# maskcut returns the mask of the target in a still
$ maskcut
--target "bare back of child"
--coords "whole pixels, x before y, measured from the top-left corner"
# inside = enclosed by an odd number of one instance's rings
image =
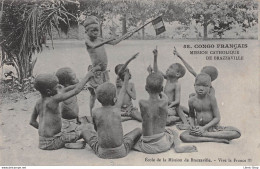
[[[93,110],[93,118],[94,126],[96,131],[90,131],[85,135],[85,139],[89,145],[93,150],[98,157],[103,158],[107,158],[111,159],[124,157],[127,155],[141,135],[141,129],[137,128],[125,135],[123,135],[123,130],[121,120],[121,111],[120,109],[122,105],[122,101],[126,91],[126,85],[129,79],[129,73],[126,73],[123,85],[117,100],[116,95],[116,90],[115,86],[111,83],[107,82],[101,85],[97,88],[96,93],[98,101],[102,104],[102,108],[97,108]]]
[[[228,144],[230,140],[235,139],[240,137],[240,131],[234,127],[230,126],[227,127],[219,126],[220,116],[215,96],[208,94],[211,84],[211,79],[209,75],[204,73],[202,73],[196,76],[195,85],[196,96],[189,98],[189,102],[191,121],[191,127],[189,131],[186,131],[181,134],[181,140],[185,142],[213,142],[226,143]]]
[[[133,106],[132,100],[136,100],[136,92],[134,83],[130,82],[126,85],[126,93],[124,96],[123,103],[121,109],[121,117],[122,121],[125,121],[133,119],[138,121],[142,121],[141,115],[137,108]],[[136,58],[136,56],[140,53],[137,53],[131,57],[125,64],[118,64],[115,68],[115,72],[117,75],[118,76],[116,82],[117,95],[119,94],[122,87],[122,85],[124,81],[124,75],[125,71],[128,71],[130,74],[129,68],[128,70],[127,66],[132,60]],[[131,73],[130,75],[130,80],[131,78]]]
[[[176,123],[182,121],[185,126],[187,126],[188,122],[186,118],[183,110],[184,108],[180,104],[180,98],[181,86],[179,82],[178,83],[178,79],[184,76],[186,71],[184,67],[181,64],[177,63],[172,64],[168,69],[167,68],[166,74],[161,73],[158,68],[157,58],[158,56],[158,52],[156,48],[153,52],[154,56],[154,72],[158,72],[163,75],[163,77],[167,80],[165,85],[164,92],[168,98],[168,108],[167,125],[171,125]]]
[[[41,99],[37,102],[31,117],[30,124],[37,129],[40,137],[39,142],[39,148],[46,150],[53,150],[58,149],[64,147],[66,143],[72,142],[76,141],[82,137],[82,132],[64,133],[61,132],[62,123],[61,118],[61,113],[59,109],[59,103],[60,103],[78,94],[82,90],[87,81],[93,76],[93,72],[89,72],[80,83],[78,83],[76,87],[72,90],[66,92],[58,93],[60,87],[58,79],[56,76],[49,74],[41,74],[36,77],[35,82],[35,87],[41,94]],[[39,122],[36,121],[39,115]]]
[[[154,154],[167,151],[174,145],[174,149],[177,153],[192,152],[197,151],[195,146],[180,146],[180,141],[177,133],[173,130],[169,129],[165,129],[167,120],[168,112],[167,108],[168,102],[167,96],[163,93],[161,93],[163,89],[163,76],[157,73],[151,73],[146,80],[146,89],[149,94],[149,100],[140,100],[139,103],[140,108],[143,121],[142,124],[142,132],[143,130],[142,136],[134,147],[135,150],[140,151],[145,153]]]

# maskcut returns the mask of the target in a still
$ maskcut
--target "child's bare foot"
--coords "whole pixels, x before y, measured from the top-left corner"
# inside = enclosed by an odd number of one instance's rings
[[[174,147],[175,152],[178,153],[186,153],[197,152],[198,151],[196,146],[192,146],[194,145],[190,146],[182,146]]]
[[[189,130],[190,129],[190,125],[186,124],[177,124],[176,127],[180,130]]]
[[[81,149],[85,148],[86,142],[82,141],[77,141],[79,142],[71,143],[67,143],[65,144],[65,148],[72,149]]]
[[[126,116],[121,116],[121,122],[128,121],[128,120],[132,120],[132,117]]]
[[[230,143],[230,141],[226,139],[221,139],[220,138],[219,143],[223,143],[228,144]]]
[[[211,138],[213,139],[212,142],[222,143],[229,144],[230,142],[230,140],[221,138]],[[210,132],[204,132],[204,134],[203,132],[201,136],[204,137],[210,137],[208,136],[209,134],[208,133]]]

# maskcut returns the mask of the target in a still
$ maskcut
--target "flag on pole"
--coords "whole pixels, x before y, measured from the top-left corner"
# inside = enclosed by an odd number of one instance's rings
[[[163,21],[161,16],[158,17],[152,21],[152,23],[156,32],[156,35],[158,35],[166,31]]]

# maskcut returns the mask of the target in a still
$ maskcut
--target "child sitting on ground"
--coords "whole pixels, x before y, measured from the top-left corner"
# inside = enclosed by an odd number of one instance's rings
[[[164,93],[160,93],[163,91],[163,76],[156,72],[148,75],[145,88],[149,95],[149,100],[140,100],[139,103],[140,108],[143,121],[142,122],[142,135],[141,137],[134,147],[135,150],[140,151],[145,153],[154,154],[167,151],[174,145],[174,149],[177,153],[192,152],[198,151],[195,146],[180,146],[180,141],[177,133],[173,130],[169,129],[165,129],[167,120],[168,110],[167,111],[168,101],[167,97]]]
[[[124,77],[124,82],[117,99],[116,96],[116,90],[115,86],[111,83],[107,82],[102,84],[97,88],[96,93],[98,101],[102,104],[102,108],[97,108],[93,110],[93,119],[94,127],[96,131],[89,131],[86,140],[89,145],[93,150],[97,156],[101,158],[112,159],[125,157],[129,152],[133,146],[140,137],[142,132],[140,128],[137,128],[125,135],[123,135],[123,130],[121,120],[121,108],[123,103],[123,99],[126,92],[126,86],[130,77],[129,71],[126,71]]]
[[[188,122],[183,111],[184,107],[180,105],[180,101],[181,87],[180,83],[178,82],[179,78],[183,77],[184,76],[186,71],[184,67],[181,64],[177,63],[172,64],[167,70],[165,75],[158,70],[158,66],[157,62],[158,52],[156,48],[153,52],[154,56],[154,72],[158,72],[162,74],[166,80],[166,84],[164,88],[164,92],[168,98],[168,110],[167,123],[165,124],[169,125],[173,124],[181,120],[182,121],[184,125],[188,125]]]
[[[80,125],[83,120],[84,119],[84,122],[92,122],[92,118],[91,117],[83,116],[87,118],[80,118],[79,117],[79,108],[77,100],[77,96],[76,95],[66,100],[61,103],[61,111],[62,123],[62,127],[61,131],[67,133],[74,132],[80,130],[82,130],[82,126],[84,126],[85,125]],[[79,81],[72,69],[68,67],[62,67],[64,68],[60,68],[56,73],[57,78],[58,76],[59,84],[60,84],[65,87],[60,92],[64,93],[74,89]],[[81,142],[76,142],[79,144],[66,144],[66,146],[66,148],[83,148],[85,143]],[[69,147],[67,147],[67,146],[71,146]]]
[[[85,131],[76,131],[68,133],[61,132],[62,123],[61,120],[61,113],[59,109],[59,103],[60,103],[78,94],[93,75],[91,70],[84,78],[83,80],[76,85],[74,89],[70,90],[65,89],[62,93],[58,93],[59,83],[58,79],[55,75],[49,74],[41,74],[36,77],[34,86],[41,94],[41,98],[37,102],[31,117],[30,124],[38,130],[39,136],[39,148],[45,150],[53,150],[58,149],[64,147],[66,143],[75,142],[79,139],[85,135]],[[39,115],[39,122],[36,121]]]
[[[126,121],[129,120],[134,119],[138,121],[142,121],[141,115],[137,108],[133,106],[132,99],[135,100],[136,98],[136,93],[134,83],[129,82],[126,86],[126,92],[124,96],[122,108],[121,106],[121,112],[122,112],[121,116],[122,121]],[[122,85],[124,81],[124,72],[127,71],[130,73],[128,68],[127,67],[127,66],[132,60],[136,58],[136,56],[140,53],[137,53],[124,64],[118,64],[115,68],[115,72],[118,76],[116,82],[117,95],[119,94],[122,87]],[[130,80],[131,78],[131,73],[130,75]]]
[[[209,75],[211,78],[211,82],[215,80],[218,76],[218,70],[213,66],[206,66],[201,69],[201,73],[205,73]],[[196,78],[197,74],[194,70],[183,58],[177,51],[175,47],[174,48],[173,54],[180,58],[183,63],[190,73],[195,76]],[[189,129],[189,125],[184,124],[180,124],[176,126],[181,130],[185,130]],[[211,85],[209,92],[209,94],[215,97],[215,90]],[[189,95],[189,99],[190,98],[196,95],[197,94],[193,93]]]
[[[180,138],[184,142],[212,142],[229,143],[229,140],[235,139],[240,137],[241,135],[239,130],[233,127],[223,127],[218,125],[220,120],[220,115],[216,99],[214,95],[209,95],[209,91],[211,87],[211,79],[209,75],[205,73],[197,74],[194,85],[196,93],[197,94],[189,99],[189,105],[191,121],[191,125],[190,130],[182,133]]]
[[[104,46],[106,44],[115,45],[122,41],[123,40],[133,35],[132,31],[122,36],[117,38],[113,38],[106,40],[98,36],[100,32],[99,28],[99,24],[98,19],[94,16],[90,16],[84,21],[83,25],[85,28],[86,33],[85,42],[86,48],[89,54],[92,64],[90,67],[94,67],[100,64],[101,70],[96,72],[94,76],[91,80],[88,85],[88,88],[90,92],[90,102],[89,104],[91,117],[92,115],[92,110],[94,106],[96,98],[95,93],[95,89],[101,84],[110,80],[109,79],[107,68],[108,61],[106,52]]]

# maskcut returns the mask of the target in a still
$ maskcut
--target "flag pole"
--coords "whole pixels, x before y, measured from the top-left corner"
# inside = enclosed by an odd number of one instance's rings
[[[139,27],[132,31],[133,34],[138,31],[140,30],[153,21],[162,16],[162,14],[158,16],[150,21],[147,22],[143,25]],[[128,37],[127,36],[127,38],[128,38]]]
[[[149,21],[143,25],[133,31],[133,33],[137,32],[138,31],[153,21],[162,16],[163,15],[160,15],[158,16],[150,21]]]

